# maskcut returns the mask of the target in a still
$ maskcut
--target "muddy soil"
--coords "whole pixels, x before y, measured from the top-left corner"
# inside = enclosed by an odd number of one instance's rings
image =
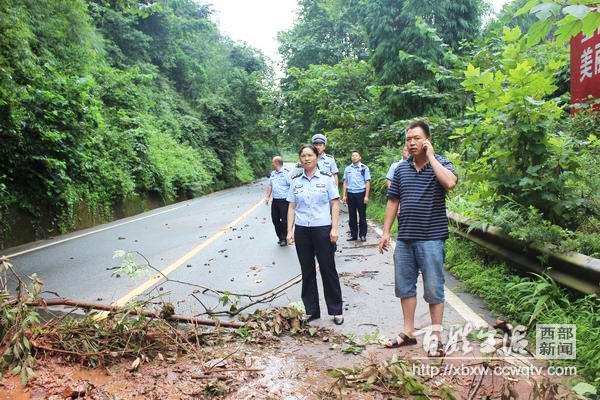
[[[385,349],[371,344],[362,354],[354,355],[341,352],[338,345],[318,339],[286,337],[271,345],[229,342],[208,350],[203,348],[198,354],[190,354],[176,360],[160,357],[133,368],[131,360],[121,362],[106,368],[87,369],[55,356],[40,360],[36,372],[37,376],[24,388],[15,376],[0,382],[0,400],[61,399],[79,398],[104,400],[115,399],[248,399],[355,399],[360,400],[402,398],[384,390],[364,392],[353,389],[341,391],[335,380],[327,375],[327,370],[335,368],[347,368],[378,363],[391,358],[394,353],[406,358],[422,355],[420,346],[402,351]],[[515,376],[511,377],[486,376],[481,380],[481,375],[465,376],[440,374],[424,380],[427,385],[438,387],[451,385],[456,399],[468,399],[475,387],[479,385],[476,398],[521,400],[537,398],[544,399],[570,399],[569,390],[565,385],[542,376],[532,378]],[[432,359],[423,361],[423,365],[436,366],[453,365],[477,365],[477,362]]]

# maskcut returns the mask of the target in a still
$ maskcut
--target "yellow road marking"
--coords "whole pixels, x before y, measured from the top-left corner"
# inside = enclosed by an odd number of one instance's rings
[[[261,200],[251,208],[245,212],[239,217],[215,234],[202,243],[191,250],[168,266],[159,273],[155,274],[148,280],[113,303],[114,306],[122,307],[132,299],[141,294],[161,281],[166,276],[167,276],[180,266],[185,263],[215,241],[225,234],[232,228],[253,212],[264,203],[264,199]],[[106,318],[108,316],[108,312],[104,311],[95,315],[94,319],[99,320]]]

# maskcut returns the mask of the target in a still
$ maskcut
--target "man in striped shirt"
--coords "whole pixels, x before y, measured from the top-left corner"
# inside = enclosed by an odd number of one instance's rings
[[[406,128],[406,142],[410,155],[406,161],[397,165],[392,183],[389,189],[383,232],[379,245],[380,252],[387,251],[390,245],[390,230],[399,207],[399,226],[396,247],[394,254],[395,276],[395,293],[401,300],[404,322],[404,331],[395,338],[387,342],[386,346],[392,348],[416,344],[414,321],[416,305],[416,286],[419,270],[423,276],[424,290],[424,300],[428,303],[432,323],[431,344],[428,352],[429,356],[439,357],[444,355],[441,339],[441,329],[444,307],[444,242],[448,237],[448,224],[445,201],[446,193],[456,185],[458,179],[453,164],[447,159],[434,153],[429,126],[423,121],[415,121]]]

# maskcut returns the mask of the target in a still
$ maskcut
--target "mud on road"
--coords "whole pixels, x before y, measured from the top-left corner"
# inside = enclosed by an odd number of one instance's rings
[[[377,345],[370,346],[360,355],[347,354],[340,351],[333,338],[303,338],[286,336],[282,338],[260,343],[229,339],[217,346],[203,349],[197,354],[190,354],[176,360],[157,357],[133,370],[131,360],[123,361],[108,368],[86,369],[60,357],[50,357],[40,360],[36,375],[27,388],[23,388],[15,376],[0,383],[0,400],[49,399],[53,400],[75,398],[106,400],[113,399],[232,399],[371,399],[412,398],[384,386],[379,381],[353,388],[328,375],[328,371],[355,368],[363,375],[373,373],[374,366],[384,372],[385,362],[394,356],[408,357],[416,352],[383,349]],[[478,384],[476,398],[499,399],[570,399],[567,387],[542,376],[532,378],[520,377],[501,378],[492,376],[440,376],[417,380],[433,390],[443,388],[458,399],[467,399]],[[439,360],[432,360],[428,365],[442,365]]]

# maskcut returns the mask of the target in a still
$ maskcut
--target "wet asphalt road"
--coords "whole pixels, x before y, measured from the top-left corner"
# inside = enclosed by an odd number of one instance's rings
[[[270,219],[270,207],[258,203],[263,196],[267,181],[263,179],[250,185],[225,190],[80,232],[3,251],[4,255],[24,253],[11,258],[16,268],[24,277],[36,272],[45,284],[45,289],[75,299],[108,303],[118,301],[155,275],[154,270],[133,280],[121,272],[117,278],[115,269],[121,262],[112,256],[116,250],[136,251],[144,255],[152,266],[160,270],[176,266],[168,276],[172,279],[232,292],[260,294],[298,276],[300,269],[293,246],[279,247]],[[402,321],[399,302],[394,296],[392,254],[378,254],[376,246],[378,237],[370,228],[367,243],[346,242],[347,214],[343,211],[336,261],[341,278],[346,320],[340,330],[360,334],[370,333],[376,330],[385,335],[397,333]],[[208,307],[218,306],[218,296],[194,292],[194,288],[180,283],[160,281],[142,294],[141,299],[160,296],[155,300],[174,303],[177,313],[195,315],[203,312],[204,308],[192,294]],[[296,284],[271,303],[260,306],[283,305],[300,301],[300,285]],[[444,325],[463,324],[466,316],[447,304]],[[429,325],[428,309],[418,292],[417,327]],[[477,299],[456,291],[461,298],[489,322],[490,318]],[[320,324],[330,327],[334,326],[326,315],[326,307],[322,299]],[[456,281],[448,276],[446,285],[460,289]],[[225,230],[236,218],[238,223]],[[181,257],[187,254],[189,258],[181,263]],[[143,264],[144,260],[138,256],[138,263]],[[241,298],[240,306],[247,301]]]

